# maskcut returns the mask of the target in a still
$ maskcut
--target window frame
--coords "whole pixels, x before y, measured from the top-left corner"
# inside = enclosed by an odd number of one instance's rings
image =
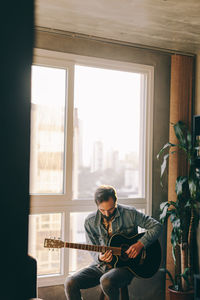
[[[62,213],[62,234],[61,238],[68,241],[70,226],[70,212],[77,212],[92,211],[96,210],[96,206],[93,200],[73,200],[72,198],[73,144],[73,120],[74,98],[74,70],[75,64],[86,66],[132,72],[137,72],[144,75],[143,85],[146,85],[146,89],[142,88],[144,94],[140,96],[145,98],[141,112],[141,128],[143,128],[143,134],[145,149],[143,149],[144,164],[142,168],[145,173],[145,178],[139,180],[144,180],[144,188],[143,193],[144,197],[136,198],[120,199],[120,203],[128,205],[132,205],[139,209],[144,209],[146,214],[151,215],[152,211],[152,159],[153,137],[153,106],[154,84],[154,67],[152,66],[112,60],[100,58],[84,56],[41,49],[34,49],[33,65],[37,65],[49,67],[55,67],[67,69],[66,84],[66,105],[65,150],[64,169],[65,173],[64,192],[63,194],[30,194],[30,214],[51,213]],[[52,275],[38,276],[38,287],[55,285],[63,283],[68,274],[69,251],[61,249],[61,265],[62,275]]]

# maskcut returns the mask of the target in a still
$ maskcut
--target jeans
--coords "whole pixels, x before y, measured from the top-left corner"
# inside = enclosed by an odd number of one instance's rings
[[[126,286],[130,283],[134,276],[127,268],[114,268],[105,272],[101,271],[97,266],[93,265],[83,269],[76,273],[71,276],[67,277],[65,284],[65,293],[68,300],[81,300],[81,294],[80,289],[87,289],[96,286],[100,284],[103,291],[106,296],[111,300],[119,300],[119,288]]]

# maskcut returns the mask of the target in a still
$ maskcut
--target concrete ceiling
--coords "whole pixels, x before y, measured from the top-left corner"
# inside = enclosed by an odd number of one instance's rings
[[[200,0],[35,0],[35,23],[36,27],[44,27],[53,30],[59,30],[120,41],[157,48],[168,49],[184,52],[193,53],[198,53],[200,50]]]

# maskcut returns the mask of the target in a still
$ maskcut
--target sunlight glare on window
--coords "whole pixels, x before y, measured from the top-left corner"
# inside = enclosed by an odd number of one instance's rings
[[[141,195],[141,183],[139,179],[141,170],[141,160],[140,137],[141,133],[140,122],[141,98],[141,74],[128,72],[81,66],[75,65],[75,91],[74,114],[74,158],[73,181],[73,199],[91,199],[97,186],[104,184],[109,184],[116,187],[119,198],[132,198]]]
[[[65,117],[65,94],[66,74],[66,70],[39,66],[32,66],[32,88],[31,111],[31,152],[30,175],[30,193],[63,193],[64,188],[63,184],[64,176],[64,139]]]

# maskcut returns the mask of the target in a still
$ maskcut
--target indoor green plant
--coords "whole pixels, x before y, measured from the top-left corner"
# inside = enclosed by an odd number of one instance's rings
[[[183,153],[185,159],[186,159],[188,168],[187,169],[186,174],[178,176],[175,183],[175,189],[177,197],[177,201],[169,201],[161,203],[160,208],[161,210],[160,219],[163,224],[169,217],[172,224],[171,238],[172,250],[175,266],[175,273],[174,277],[168,270],[164,270],[168,273],[172,282],[173,290],[180,291],[180,292],[189,290],[193,288],[193,275],[195,271],[195,257],[194,259],[196,243],[195,244],[196,236],[196,230],[198,225],[199,219],[198,203],[200,202],[200,186],[199,171],[196,167],[197,156],[197,152],[199,149],[199,145],[195,145],[193,141],[191,132],[183,122],[180,121],[175,124],[172,124],[178,142],[177,144],[167,143],[162,147],[157,156],[158,160],[162,156],[161,171],[161,184],[162,182],[162,178],[167,168],[167,163],[169,156],[177,152]]]

